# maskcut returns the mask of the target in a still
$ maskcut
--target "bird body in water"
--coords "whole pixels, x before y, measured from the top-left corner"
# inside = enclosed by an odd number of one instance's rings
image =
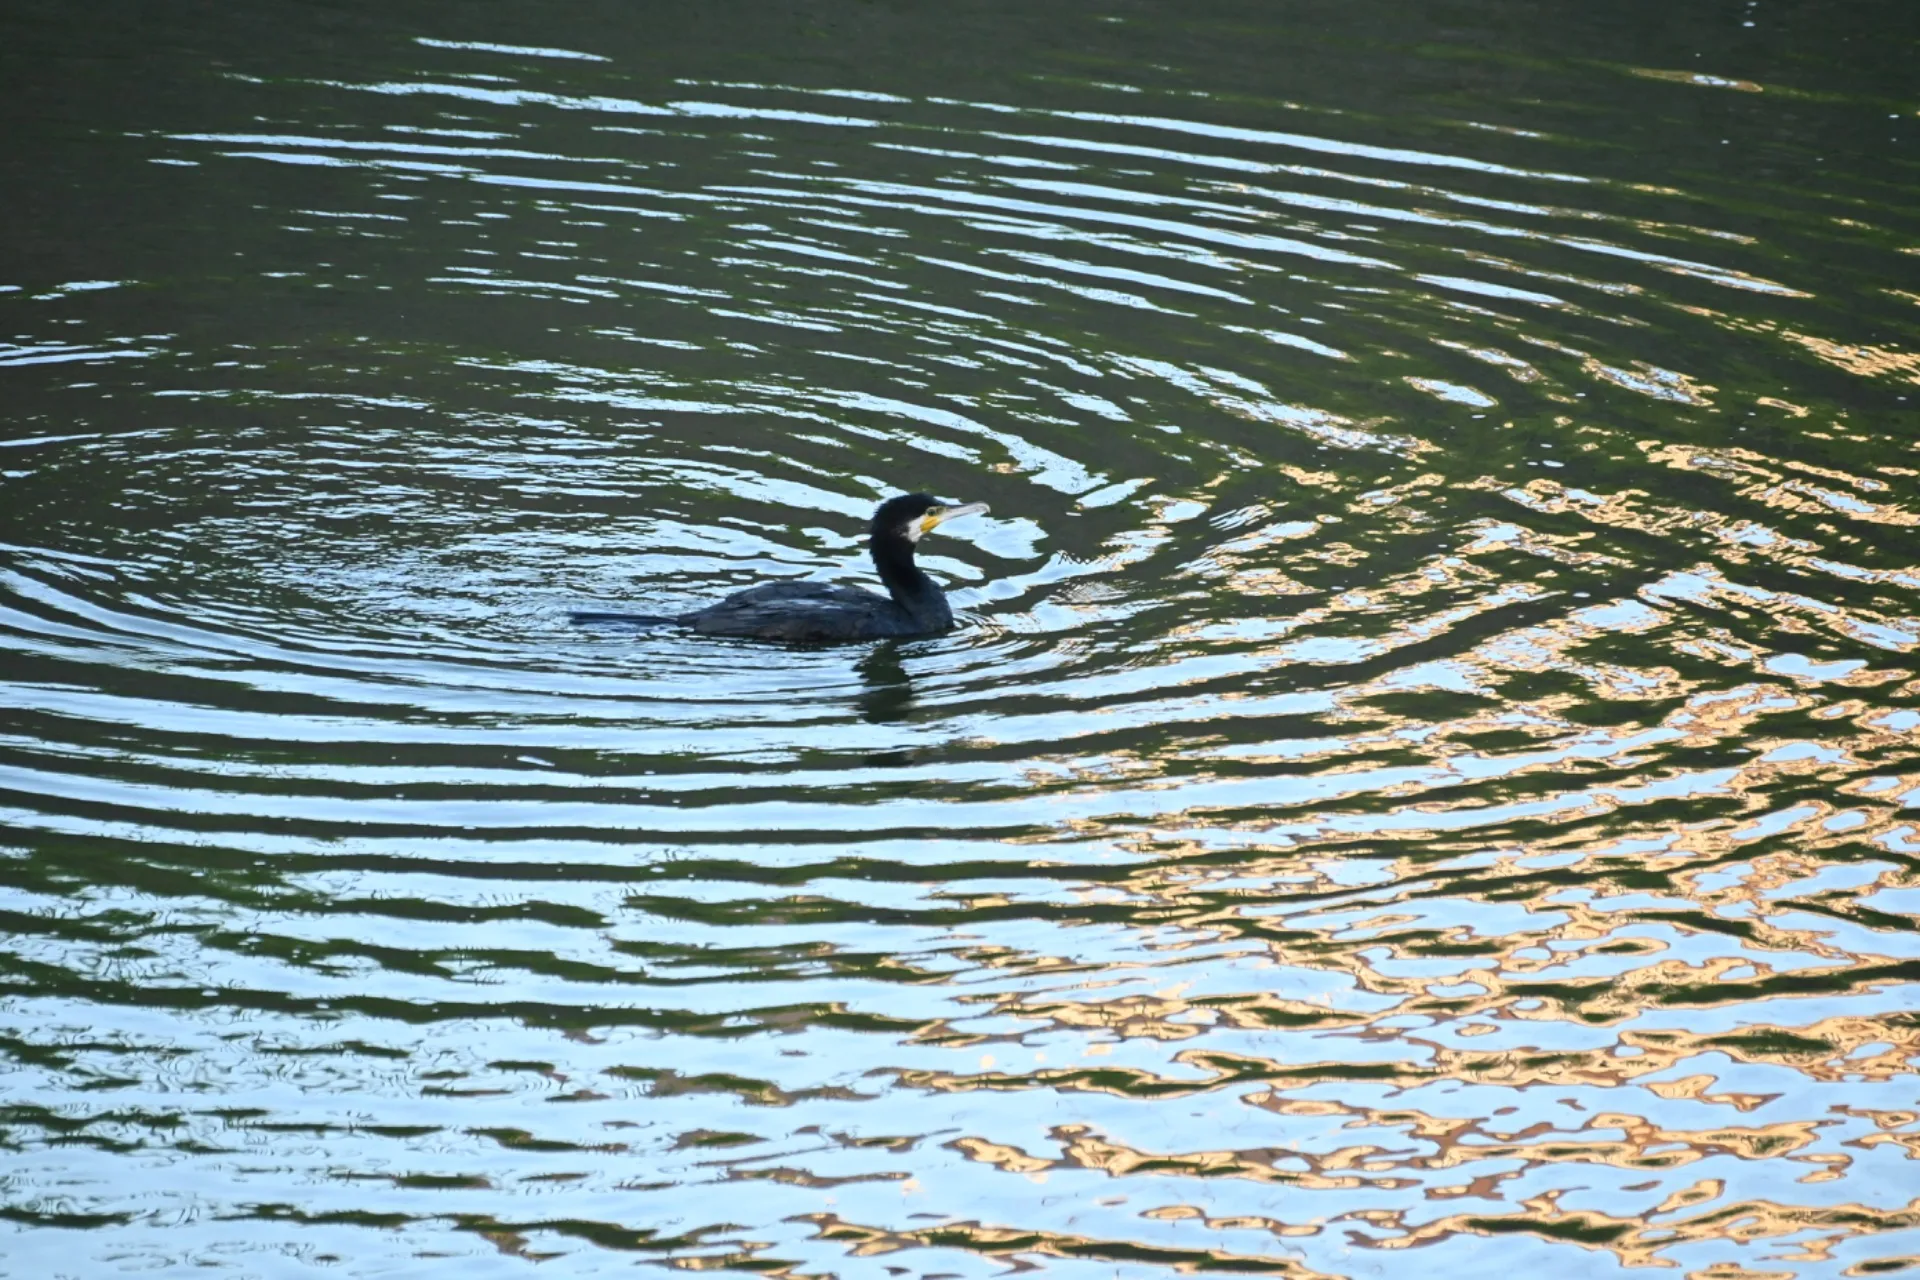
[[[576,623],[609,622],[683,626],[705,635],[804,643],[830,643],[936,634],[951,629],[954,617],[944,592],[914,561],[918,540],[946,520],[987,511],[986,504],[946,505],[923,493],[890,498],[877,509],[870,526],[869,551],[888,596],[858,588],[806,582],[780,582],[749,588],[708,607],[673,616],[578,612],[571,615]]]

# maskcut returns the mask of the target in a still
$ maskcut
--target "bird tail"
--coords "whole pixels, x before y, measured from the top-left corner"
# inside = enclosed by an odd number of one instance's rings
[[[571,621],[577,625],[616,624],[646,626],[663,626],[676,625],[680,619],[671,616],[614,612],[575,611],[570,614]]]

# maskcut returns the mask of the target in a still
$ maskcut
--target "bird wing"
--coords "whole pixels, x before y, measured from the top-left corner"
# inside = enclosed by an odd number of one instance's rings
[[[880,598],[870,592],[858,588],[813,582],[780,582],[753,587],[728,597],[710,608],[717,609],[747,608],[770,605],[805,607],[811,606],[854,605],[877,602]]]
[[[859,588],[816,583],[774,583],[744,590],[707,608],[685,615],[681,621],[702,633],[801,642],[831,641],[858,638],[859,621],[890,608],[891,601]]]

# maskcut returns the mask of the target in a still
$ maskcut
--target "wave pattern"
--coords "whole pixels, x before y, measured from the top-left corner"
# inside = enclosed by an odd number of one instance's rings
[[[1920,1263],[1920,861],[1920,607],[1912,408],[1920,378],[1912,168],[1866,178],[1884,144],[1822,132],[1887,112],[1869,89],[1821,95],[1703,73],[1588,64],[1544,106],[1518,88],[1470,121],[1343,106],[1337,79],[1301,102],[1179,89],[1158,69],[1122,85],[1027,49],[1029,78],[953,91],[655,72],[606,46],[457,39],[443,30],[361,66],[217,78],[206,103],[118,133],[91,163],[143,176],[161,230],[104,279],[0,281],[12,419],[0,455],[0,1024],[5,1252],[22,1273],[437,1274],[456,1257],[499,1273],[594,1274],[636,1261],[804,1276],[1266,1272],[1299,1277],[1441,1271],[1679,1267],[1696,1276],[1867,1275]],[[993,505],[922,556],[956,590],[962,628],[918,642],[808,651],[568,628],[566,610],[597,601],[651,611],[773,577],[864,581],[861,525],[879,497],[905,487]],[[1773,135],[1760,170],[1729,170],[1681,125],[1671,155],[1580,141],[1579,95],[1628,94],[1649,120],[1710,108]]]

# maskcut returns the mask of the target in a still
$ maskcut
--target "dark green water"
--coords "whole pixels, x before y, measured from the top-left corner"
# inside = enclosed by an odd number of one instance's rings
[[[1852,4],[447,4],[73,5],[14,0],[0,15],[0,1272],[8,1276],[593,1276],[661,1266],[812,1277],[1156,1277],[1193,1271],[1319,1276],[1862,1276],[1920,1265],[1920,932],[1920,19],[1907,1]],[[860,534],[878,498],[908,488],[993,506],[925,548],[965,618],[942,638],[812,651],[572,629],[569,608],[678,609],[770,577],[869,582]]]

